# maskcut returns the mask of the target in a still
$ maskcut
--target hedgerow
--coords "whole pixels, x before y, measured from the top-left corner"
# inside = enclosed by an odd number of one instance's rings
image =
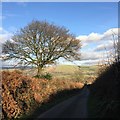
[[[51,80],[35,78],[30,77],[26,76],[23,75],[22,72],[21,72],[17,70],[9,72],[10,71],[2,71],[2,119],[14,119],[19,118],[24,115],[26,114],[30,114],[33,111],[39,106],[43,103],[44,103],[51,99],[51,95],[55,94],[60,91],[65,90],[69,90],[77,88],[82,88],[83,84],[66,80],[59,80],[55,79]]]

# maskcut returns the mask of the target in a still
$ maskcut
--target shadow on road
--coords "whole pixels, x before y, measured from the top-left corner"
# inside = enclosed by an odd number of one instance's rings
[[[39,116],[36,120],[39,120],[41,118],[87,118],[87,102],[89,94],[89,91],[86,85],[79,93],[72,97],[62,102],[46,112]]]
[[[72,98],[76,96],[77,95],[81,94],[81,92],[82,92],[84,88],[80,88],[82,89],[78,89],[66,90],[68,89],[61,91],[60,91],[55,94],[50,95],[49,100],[45,102],[32,113],[30,114],[32,115],[22,117],[21,119],[27,120],[32,119],[32,120],[36,120],[38,117],[39,116],[47,111],[48,111],[55,106],[64,101],[68,101],[67,100]],[[63,107],[65,107],[64,105]]]

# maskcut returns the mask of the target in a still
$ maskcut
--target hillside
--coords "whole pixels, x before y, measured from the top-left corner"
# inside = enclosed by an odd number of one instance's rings
[[[92,83],[95,79],[97,76],[98,66],[84,66],[68,65],[54,65],[56,66],[51,66],[44,68],[43,73],[43,74],[46,73],[50,73],[54,79],[63,79],[61,80],[65,79],[75,81],[79,81],[83,83],[86,81],[88,81],[88,83]],[[14,71],[12,70],[16,69],[22,71],[24,75],[31,76],[29,77],[35,76],[37,72],[36,69],[37,68],[32,68],[28,67],[30,68],[25,68],[23,69],[19,68],[5,69],[2,70]]]

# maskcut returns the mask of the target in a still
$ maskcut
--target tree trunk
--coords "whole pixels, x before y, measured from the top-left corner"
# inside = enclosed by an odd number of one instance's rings
[[[37,76],[40,76],[42,73],[42,68],[38,66],[37,69]]]

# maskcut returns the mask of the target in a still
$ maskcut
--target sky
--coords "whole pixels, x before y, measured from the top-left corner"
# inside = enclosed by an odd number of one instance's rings
[[[4,43],[7,39],[10,39],[13,34],[19,29],[24,27],[33,20],[46,20],[57,25],[66,27],[72,33],[76,36],[76,38],[80,40],[82,44],[81,53],[81,61],[75,61],[75,64],[84,64],[82,65],[91,64],[95,64],[99,62],[102,57],[102,60],[105,56],[104,55],[106,51],[110,51],[113,47],[112,35],[113,33],[117,34],[118,32],[118,3],[116,2],[2,2],[2,12],[0,15],[0,20],[2,21],[2,25],[0,27],[0,43]],[[62,59],[58,61],[61,63],[70,64],[72,64]],[[7,63],[2,63],[5,64]]]

